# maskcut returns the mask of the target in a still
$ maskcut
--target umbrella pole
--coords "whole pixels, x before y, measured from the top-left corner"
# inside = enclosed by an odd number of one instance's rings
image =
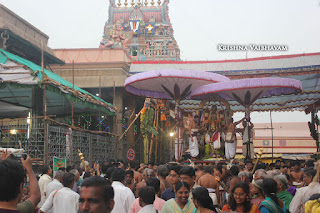
[[[178,160],[177,158],[178,162],[180,159],[180,152],[179,147],[180,149],[179,145],[180,147],[179,141],[180,137],[179,128],[179,101],[177,100],[175,100],[175,116],[177,124],[176,125],[176,136],[177,150],[176,149],[175,152],[177,151]]]
[[[274,147],[273,132],[273,127],[272,116],[271,112],[272,113],[270,109],[270,118],[271,126],[272,140],[272,162],[273,164],[274,156]]]
[[[246,155],[246,159],[251,159],[251,155],[249,154],[250,150],[250,149],[251,136],[250,131],[251,133],[249,125],[251,124],[249,124],[250,120],[250,112],[248,107],[246,107],[245,114],[246,120],[247,118],[246,127],[244,127],[248,129],[248,141],[246,147],[247,152]]]

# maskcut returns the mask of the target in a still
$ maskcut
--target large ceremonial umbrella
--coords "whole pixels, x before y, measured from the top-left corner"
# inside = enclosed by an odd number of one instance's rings
[[[215,94],[219,94],[223,98],[236,101],[240,104],[245,107],[245,115],[247,122],[247,127],[249,126],[250,116],[250,107],[257,99],[267,97],[284,95],[296,93],[300,92],[302,89],[302,85],[301,81],[293,79],[285,78],[252,78],[254,79],[249,79],[233,80],[228,82],[222,83],[210,84],[199,87],[193,90],[191,95],[192,99],[199,99],[197,100],[209,99]],[[246,158],[248,158],[250,147],[250,143],[247,143],[247,154]],[[251,136],[249,130],[249,142]]]
[[[176,136],[179,150],[179,107],[180,101],[188,97],[193,89],[204,85],[213,83],[231,81],[227,77],[218,74],[201,71],[189,70],[185,70],[170,69],[166,70],[158,70],[145,72],[133,75],[126,79],[125,84],[125,88],[127,92],[137,95],[146,97],[164,99],[170,99],[175,100],[175,117],[177,121],[177,132]]]

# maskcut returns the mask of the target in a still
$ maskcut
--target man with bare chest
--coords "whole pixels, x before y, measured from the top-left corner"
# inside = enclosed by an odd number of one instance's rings
[[[147,167],[144,171],[143,177],[144,179],[140,182],[137,184],[136,189],[136,195],[140,194],[139,193],[140,188],[144,187],[145,185],[146,187],[146,182],[149,178],[154,177],[155,177],[155,174],[153,170],[148,168]]]
[[[302,186],[303,174],[305,174],[301,171],[300,162],[296,161],[291,163],[291,170],[292,170],[290,174],[290,175],[292,182],[293,186],[297,188],[300,188]]]
[[[230,169],[231,177],[230,184],[228,188],[228,194],[230,194],[232,189],[236,183],[240,182],[240,178],[238,176],[239,172],[239,168],[237,166],[233,165]]]
[[[128,170],[124,173],[126,174],[125,181],[125,186],[131,189],[131,191],[135,194],[136,183],[134,181],[134,172],[132,170]]]
[[[195,182],[198,183],[198,181],[200,178],[201,177],[204,175],[203,166],[201,165],[197,165],[195,169],[195,173],[196,177]]]
[[[218,202],[217,196],[218,197],[220,197],[216,195],[216,192],[219,193],[219,185],[216,181],[214,176],[213,175],[213,169],[209,166],[205,166],[204,168],[204,172],[205,174],[199,178],[198,183],[198,185],[203,187],[207,188],[208,192],[209,192],[209,196],[212,198],[213,202],[213,203],[217,204]]]

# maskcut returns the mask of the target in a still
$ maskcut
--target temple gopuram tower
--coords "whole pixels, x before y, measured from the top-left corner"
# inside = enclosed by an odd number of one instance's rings
[[[100,48],[116,48],[123,47],[132,58],[132,60],[143,61],[161,60],[172,61],[176,61],[180,60],[180,50],[175,39],[174,39],[172,26],[169,19],[168,8],[169,0],[156,1],[152,0],[110,0],[109,9],[109,17],[104,27],[104,32],[102,41],[100,43]]]

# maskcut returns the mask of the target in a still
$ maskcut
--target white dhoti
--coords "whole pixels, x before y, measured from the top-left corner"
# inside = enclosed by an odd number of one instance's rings
[[[242,147],[244,157],[247,158],[254,159],[254,152],[253,137],[253,133],[251,130],[251,135],[249,135],[249,126],[245,127],[245,130],[243,134],[243,149]]]
[[[179,145],[178,147],[177,139],[176,137],[175,142],[175,159],[177,160],[181,160],[183,151],[183,139],[179,139]]]
[[[233,159],[235,157],[237,146],[237,141],[236,139],[233,143],[227,142],[225,144],[225,155],[226,159]]]
[[[218,205],[218,201],[216,193],[216,190],[215,189],[207,188],[207,189],[209,193],[209,195],[212,200],[214,205]]]
[[[197,157],[199,155],[199,151],[197,137],[195,136],[193,136],[191,140],[191,136],[189,139],[189,149],[191,157]],[[193,142],[192,140],[193,138]]]

